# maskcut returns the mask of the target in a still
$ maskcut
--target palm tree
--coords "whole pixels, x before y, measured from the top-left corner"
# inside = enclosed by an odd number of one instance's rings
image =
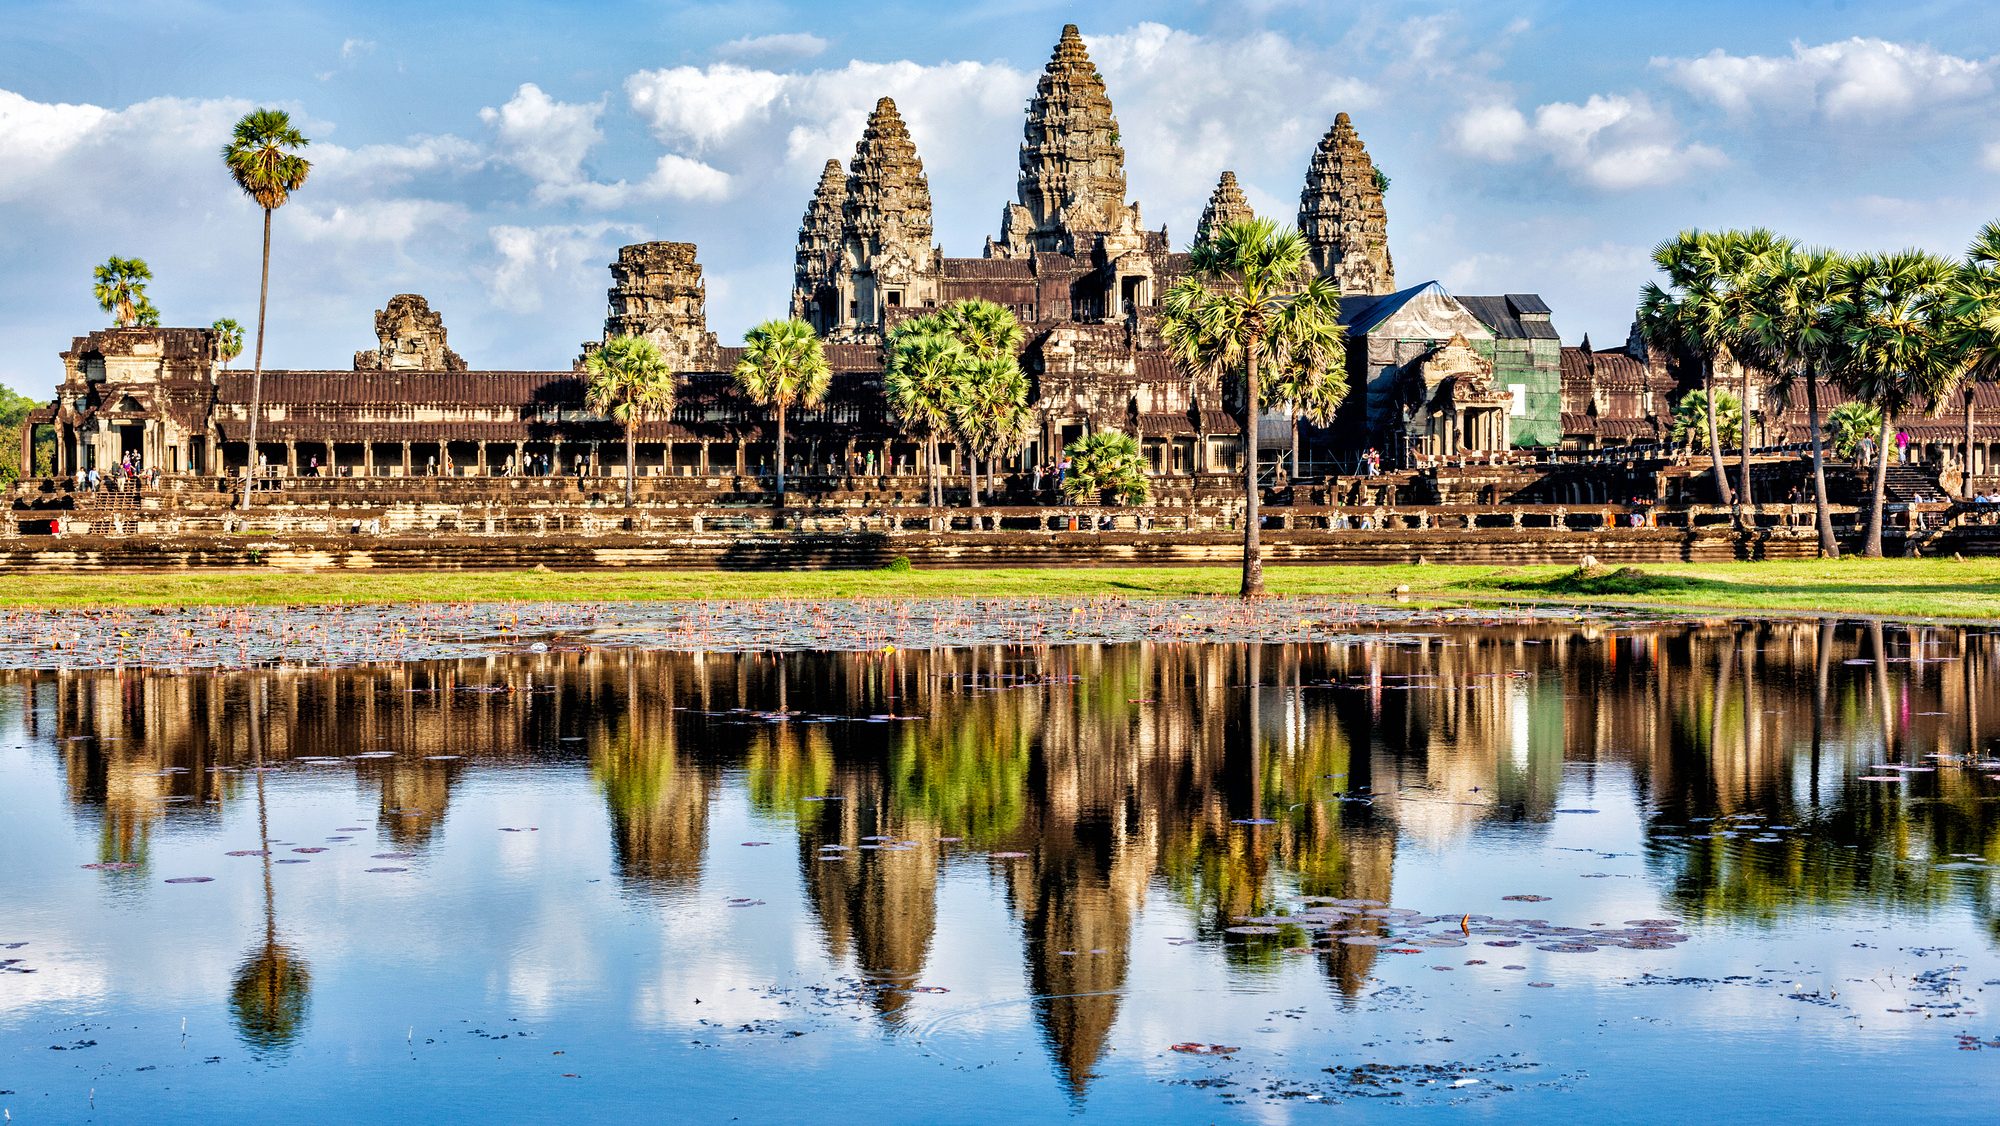
[[[1704,451],[1714,448],[1709,435],[1724,446],[1739,441],[1743,432],[1743,413],[1740,401],[1728,390],[1716,388],[1713,397],[1699,389],[1688,391],[1675,405],[1670,419],[1669,440],[1676,445],[1685,445],[1694,451]]]
[[[1069,444],[1063,451],[1072,463],[1061,486],[1064,494],[1075,501],[1110,489],[1126,504],[1142,504],[1150,497],[1150,483],[1138,445],[1132,437],[1117,431],[1100,429]]]
[[[1966,262],[1953,286],[1951,342],[1965,362],[1967,382],[1964,401],[1965,495],[1972,495],[1972,453],[1974,437],[1974,388],[1977,380],[2000,380],[2000,219],[1984,226],[1969,248]]]
[[[585,366],[590,376],[586,390],[586,405],[593,411],[621,424],[626,441],[624,507],[633,507],[636,470],[636,430],[639,423],[656,414],[671,412],[676,380],[665,357],[651,340],[633,335],[612,338],[588,356]]]
[[[1740,401],[1746,410],[1745,427],[1739,450],[1739,496],[1743,505],[1754,512],[1755,502],[1751,476],[1753,443],[1747,412],[1752,400],[1751,385],[1755,338],[1750,326],[1755,314],[1754,299],[1760,284],[1797,245],[1763,228],[1717,232],[1712,237],[1711,246],[1715,263],[1720,303],[1718,327],[1738,363],[1740,379]]]
[[[1330,425],[1349,388],[1344,369],[1334,366],[1314,368],[1293,365],[1274,369],[1265,388],[1265,407],[1283,411],[1289,416],[1291,432],[1290,473],[1295,480],[1300,473],[1300,421],[1305,420],[1322,427]],[[1336,325],[1343,335],[1345,327]]]
[[[1295,229],[1254,217],[1226,224],[1190,248],[1190,275],[1172,285],[1165,297],[1161,328],[1170,352],[1192,378],[1220,383],[1239,378],[1245,492],[1243,598],[1264,594],[1259,523],[1258,434],[1263,397],[1261,382],[1266,365],[1279,372],[1295,368],[1317,379],[1344,360],[1337,289],[1325,279],[1309,275],[1309,244]]]
[[[243,349],[243,330],[239,323],[231,318],[222,318],[213,322],[212,328],[216,335],[217,354],[226,371],[230,362],[239,357]]]
[[[113,315],[115,328],[158,323],[158,314],[146,296],[145,285],[152,279],[152,271],[143,259],[112,256],[102,265],[95,268],[93,294],[101,309]]]
[[[312,164],[296,152],[311,143],[282,110],[258,108],[245,115],[235,126],[230,141],[221,150],[222,159],[239,188],[259,205],[263,212],[263,230],[259,300],[251,401],[248,424],[248,445],[241,508],[248,510],[257,458],[257,433],[261,408],[261,381],[268,291],[272,214],[305,184]]]
[[[1819,396],[1819,380],[1824,357],[1831,342],[1830,303],[1838,256],[1827,250],[1787,247],[1768,263],[1768,269],[1752,284],[1744,326],[1746,349],[1773,375],[1772,392],[1788,401],[1793,383],[1804,382],[1812,456],[1814,497],[1822,556],[1837,559],[1840,550],[1832,528],[1824,469],[1824,445]]]
[[[787,409],[794,404],[813,408],[823,400],[831,384],[831,370],[819,338],[811,326],[801,319],[771,320],[752,328],[745,336],[746,350],[732,372],[738,385],[753,401],[775,409],[777,422],[776,461],[776,493],[778,506],[783,507],[785,491]]]
[[[949,398],[953,437],[967,451],[970,504],[980,504],[979,461],[984,456],[990,474],[993,460],[1003,450],[1024,440],[1033,420],[1027,409],[1028,385],[1017,364],[1024,334],[1012,310],[988,300],[973,298],[954,302],[923,319],[928,329],[946,334],[963,348],[966,357]]]
[[[1837,458],[1848,460],[1854,459],[1863,439],[1873,441],[1883,429],[1881,412],[1870,404],[1857,400],[1850,400],[1837,406],[1829,413],[1826,426],[1832,451]]]
[[[311,973],[303,958],[280,939],[276,919],[261,721],[267,712],[268,685],[259,680],[247,718],[248,741],[252,752],[263,881],[264,931],[261,942],[241,964],[231,986],[230,1008],[241,1038],[259,1054],[287,1049],[301,1032],[309,1008]]]
[[[900,324],[890,337],[884,375],[884,392],[899,423],[923,443],[929,469],[931,506],[943,507],[943,489],[937,454],[939,441],[952,432],[951,401],[967,358],[964,347],[949,336],[935,330],[930,318],[922,315]]]
[[[1639,332],[1651,344],[1673,353],[1689,354],[1698,363],[1704,402],[1708,404],[1708,443],[1720,503],[1733,509],[1739,528],[1743,517],[1727,478],[1717,421],[1712,406],[1716,402],[1712,387],[1714,365],[1727,346],[1722,297],[1717,280],[1720,268],[1713,235],[1689,229],[1660,244],[1651,255],[1656,266],[1666,277],[1667,287],[1651,281],[1642,287],[1638,311]]]
[[[1949,343],[1949,291],[1958,271],[1954,263],[1921,251],[1862,255],[1845,261],[1836,272],[1832,315],[1834,375],[1850,393],[1876,407],[1882,415],[1869,518],[1863,554],[1874,559],[1882,556],[1882,528],[1889,450],[1895,417],[1912,409],[1939,404],[1965,374],[1965,365]]]
[[[1009,448],[1018,448],[1034,428],[1034,417],[1028,402],[1030,386],[1013,353],[980,359],[962,372],[947,403],[954,431],[962,436],[974,456],[972,498],[973,506],[979,505],[979,458],[985,461],[989,490],[998,491],[998,459]]]

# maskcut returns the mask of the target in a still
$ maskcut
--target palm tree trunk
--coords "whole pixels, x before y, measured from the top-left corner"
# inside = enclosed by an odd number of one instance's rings
[[[261,409],[261,380],[267,304],[272,218],[272,210],[265,207],[263,218],[262,259],[252,391],[247,434],[248,444],[242,497],[239,507],[246,512],[250,505],[257,464],[257,434]]]
[[[1300,429],[1296,410],[1292,413],[1290,421],[1291,428],[1290,477],[1296,482],[1300,472]]]
[[[981,483],[979,459],[976,450],[969,446],[961,444],[960,449],[965,452],[967,460],[967,473],[970,507],[978,509],[981,505]]]
[[[631,509],[634,504],[634,489],[636,473],[636,419],[627,422],[625,427],[626,451],[624,502],[626,508]],[[560,473],[560,465],[556,471]]]
[[[785,495],[786,441],[786,405],[780,401],[777,406],[776,480],[776,489],[777,505],[783,508]]]
[[[1752,461],[1752,416],[1750,408],[1750,365],[1739,362],[1742,389],[1741,400],[1742,421],[1741,426],[1740,479],[1739,495],[1742,509],[1754,510],[1755,505],[1751,479]],[[1739,517],[1747,531],[1754,520],[1754,513],[1747,511],[1739,511]]]
[[[1974,396],[1975,382],[1968,380],[1965,390],[1964,429],[1964,452],[1961,493],[1962,499],[1969,500],[1974,496],[1973,481],[1973,466],[1972,462],[1974,438]]]
[[[1719,500],[1722,505],[1734,508],[1734,500],[1728,480],[1722,453],[1717,416],[1716,396],[1713,384],[1711,362],[1705,359],[1702,366],[1702,386],[1706,404],[1706,421],[1709,443]]]
[[[1812,446],[1813,479],[1816,515],[1822,557],[1839,558],[1839,546],[1832,529],[1824,469],[1823,444],[1816,371],[1809,365],[1805,373],[1810,435]]]
[[[1889,462],[1889,450],[1892,439],[1892,413],[1884,410],[1878,440],[1877,462],[1871,492],[1871,508],[1862,555],[1869,558],[1881,558],[1883,554],[1883,524],[1887,470]]]
[[[1252,333],[1246,353],[1245,378],[1244,470],[1245,478],[1244,554],[1240,597],[1247,599],[1263,596],[1264,590],[1261,550],[1258,463],[1258,442],[1260,393],[1258,363],[1258,345],[1263,326],[1257,325]]]

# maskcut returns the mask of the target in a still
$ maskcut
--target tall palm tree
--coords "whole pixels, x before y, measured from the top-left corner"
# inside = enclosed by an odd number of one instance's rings
[[[586,390],[586,405],[593,411],[622,425],[626,445],[624,503],[628,509],[633,506],[636,471],[636,427],[648,417],[670,413],[675,389],[675,377],[666,358],[651,340],[634,335],[612,338],[585,359],[589,379]]]
[[[1192,378],[1217,384],[1240,378],[1238,401],[1241,409],[1245,502],[1242,598],[1264,594],[1260,535],[1258,447],[1264,368],[1324,373],[1344,361],[1337,288],[1309,272],[1309,245],[1296,229],[1253,217],[1228,223],[1190,248],[1190,274],[1170,287],[1163,304],[1162,330],[1170,352]]]
[[[979,462],[983,455],[990,473],[993,459],[1002,450],[1023,440],[1032,420],[1026,409],[1027,381],[1017,365],[1024,333],[1011,309],[988,300],[973,298],[954,302],[936,311],[925,323],[959,343],[966,355],[950,397],[953,436],[967,452],[970,503],[975,507],[980,503]]]
[[[213,322],[212,328],[216,334],[217,354],[226,371],[229,363],[241,355],[243,349],[244,335],[241,325],[232,318],[222,318]]]
[[[242,117],[235,126],[230,141],[221,148],[222,160],[239,188],[256,202],[263,212],[263,228],[259,302],[247,439],[248,443],[241,508],[249,508],[257,456],[257,434],[261,411],[261,381],[268,293],[272,214],[305,184],[312,164],[297,152],[311,143],[283,111],[259,107]]]
[[[1743,439],[1740,444],[1738,493],[1743,505],[1754,512],[1755,502],[1751,476],[1753,440],[1749,410],[1752,401],[1751,383],[1755,352],[1750,324],[1755,312],[1754,298],[1760,284],[1797,245],[1763,228],[1717,232],[1711,239],[1720,301],[1719,328],[1738,363],[1740,379],[1740,400],[1746,412]]]
[[[102,310],[113,315],[115,328],[158,323],[158,315],[145,294],[145,285],[152,279],[152,272],[144,259],[113,256],[95,269],[93,295]]]
[[[2000,380],[2000,219],[1985,225],[1969,247],[1965,264],[1953,286],[1951,340],[1964,362],[1967,381],[1964,403],[1965,494],[1972,494],[1972,451],[1974,439],[1974,389],[1977,380]]]
[[[1337,366],[1310,366],[1288,365],[1275,368],[1265,386],[1264,399],[1267,408],[1284,411],[1290,418],[1291,442],[1289,457],[1291,476],[1296,480],[1300,471],[1300,424],[1302,420],[1323,427],[1330,425],[1349,388],[1344,369]],[[1344,326],[1337,326],[1343,336]]]
[[[943,488],[937,453],[940,440],[952,434],[951,401],[967,357],[964,347],[949,336],[935,330],[929,318],[920,316],[900,324],[890,337],[884,375],[884,392],[900,425],[923,443],[929,470],[930,506],[943,507]]]
[[[979,458],[984,460],[989,489],[998,490],[997,461],[1007,450],[1019,447],[1033,429],[1034,418],[1028,402],[1030,386],[1013,353],[982,358],[962,370],[947,403],[954,431],[962,436],[974,457],[972,503],[979,505]]]
[[[777,422],[776,461],[776,493],[778,506],[783,507],[785,492],[786,438],[787,410],[794,404],[812,408],[822,402],[831,384],[831,370],[819,338],[811,326],[801,319],[767,321],[751,329],[745,336],[746,350],[732,372],[738,385],[753,401],[775,409]]]
[[[1849,392],[1881,410],[1882,418],[1863,555],[1878,559],[1882,554],[1882,524],[1889,452],[1896,416],[1921,406],[1935,407],[1959,383],[1966,367],[1950,343],[1949,297],[1958,270],[1954,263],[1921,251],[1856,256],[1843,262],[1836,273],[1831,317],[1834,327],[1833,359],[1836,377]]]
[[[1642,288],[1638,311],[1639,330],[1648,343],[1673,353],[1690,355],[1698,364],[1702,390],[1708,405],[1708,444],[1720,503],[1731,508],[1739,528],[1744,518],[1727,476],[1714,408],[1716,397],[1712,386],[1715,363],[1728,344],[1723,296],[1718,282],[1721,266],[1712,234],[1688,229],[1658,245],[1651,256],[1657,268],[1665,275],[1666,285],[1648,281]]]
[[[1772,392],[1787,400],[1794,383],[1803,382],[1808,409],[1815,507],[1821,554],[1827,558],[1838,558],[1839,549],[1831,523],[1824,468],[1824,444],[1818,387],[1823,362],[1831,342],[1830,303],[1839,257],[1828,250],[1788,247],[1771,259],[1768,269],[1751,284],[1743,326],[1746,349],[1773,377]]]

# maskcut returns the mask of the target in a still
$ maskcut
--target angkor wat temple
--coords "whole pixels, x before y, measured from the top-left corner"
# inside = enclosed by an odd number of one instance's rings
[[[881,395],[884,335],[907,315],[964,298],[984,298],[1012,308],[1026,331],[1023,357],[1040,425],[1008,467],[1023,473],[1087,431],[1114,429],[1136,436],[1155,475],[1195,487],[1240,465],[1242,429],[1215,388],[1180,372],[1161,344],[1158,301],[1189,264],[1164,228],[1149,229],[1128,192],[1119,129],[1105,86],[1075,26],[1066,26],[1026,108],[1016,194],[978,257],[947,257],[933,241],[932,200],[919,149],[890,98],[878,101],[845,168],[829,159],[799,224],[790,312],[821,332],[836,377],[825,405],[792,413],[790,452],[804,470],[890,476],[923,472],[921,447],[899,431]],[[275,473],[343,476],[492,475],[526,468],[623,476],[621,432],[585,408],[581,357],[573,371],[475,370],[447,346],[443,319],[420,295],[399,294],[375,316],[376,347],[355,353],[351,369],[266,371],[258,451],[246,448],[251,376],[220,363],[213,332],[198,328],[118,328],[78,336],[66,353],[59,397],[26,424],[54,439],[56,475],[118,465],[128,454],[167,473],[228,476],[256,463]],[[1309,159],[1296,218],[1319,272],[1339,285],[1352,393],[1331,427],[1301,426],[1295,476],[1311,479],[1352,471],[1364,450],[1379,450],[1382,465],[1415,469],[1666,442],[1672,400],[1695,383],[1693,368],[1633,337],[1613,350],[1562,346],[1550,307],[1535,294],[1458,295],[1430,280],[1399,289],[1389,248],[1383,178],[1347,114],[1339,114]],[[658,343],[682,376],[673,414],[639,426],[637,472],[647,476],[756,478],[772,464],[773,419],[737,393],[728,374],[741,353],[708,330],[702,270],[692,243],[646,242],[619,250],[601,339],[636,334]],[[1989,422],[1964,441],[1951,419],[1908,419],[1915,444],[1970,459],[1974,472],[1991,473],[2000,431]],[[1805,437],[1803,404],[1781,405],[1752,386],[1749,409],[1755,442],[1773,447]],[[1220,176],[1194,236],[1251,211],[1232,172]],[[1266,416],[1258,440],[1272,462],[1293,443],[1291,420]]]

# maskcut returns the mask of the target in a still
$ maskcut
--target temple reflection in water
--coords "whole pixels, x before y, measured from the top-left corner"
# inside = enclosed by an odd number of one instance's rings
[[[600,650],[337,670],[7,674],[29,734],[60,758],[74,815],[95,826],[103,860],[146,864],[151,841],[253,801],[256,757],[284,771],[310,767],[375,793],[381,830],[400,848],[421,853],[441,831],[456,787],[488,771],[587,770],[604,800],[616,877],[625,895],[663,910],[702,887],[716,805],[732,789],[772,828],[795,827],[796,871],[826,953],[869,983],[875,1020],[894,1027],[935,953],[941,881],[953,865],[987,865],[1019,933],[1024,989],[1064,1080],[1081,1095],[1104,1050],[1126,989],[1136,920],[1152,898],[1185,913],[1191,936],[1226,940],[1233,973],[1256,974],[1289,958],[1319,958],[1330,989],[1350,998],[1364,990],[1379,949],[1356,944],[1300,953],[1223,929],[1307,895],[1390,902],[1397,870],[1476,834],[1546,834],[1562,801],[1628,787],[1645,817],[1646,858],[1686,917],[1750,916],[1859,900],[1921,910],[1948,897],[1951,873],[1932,862],[1959,853],[1999,859],[1988,717],[1996,708],[1995,633],[1804,621],[1512,626],[1374,633],[1312,646],[1129,645],[848,654],[703,654]],[[267,930],[238,987],[260,1038],[277,1042],[301,1017],[306,974],[267,901]],[[1734,824],[1796,826],[1781,844],[1748,848]],[[1921,767],[1896,786],[1860,781],[1880,764]],[[1976,908],[1997,917],[1980,880]]]

